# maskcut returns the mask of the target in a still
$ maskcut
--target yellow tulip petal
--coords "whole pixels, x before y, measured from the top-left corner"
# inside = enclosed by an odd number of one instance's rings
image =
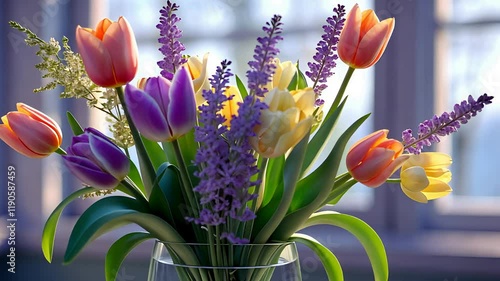
[[[404,194],[411,199],[417,202],[422,203],[427,203],[428,201],[427,197],[421,192],[415,192],[408,190],[402,185],[401,184],[401,188]]]
[[[430,183],[430,182],[423,168],[419,166],[414,166],[404,170],[400,173],[401,183],[404,187],[406,189],[413,192],[419,192],[425,189]]]
[[[429,169],[440,169],[445,168],[451,165],[452,161],[451,157],[445,153],[431,152],[422,153],[417,155],[412,155],[405,163],[402,168],[405,169],[412,166],[420,166],[425,167]]]

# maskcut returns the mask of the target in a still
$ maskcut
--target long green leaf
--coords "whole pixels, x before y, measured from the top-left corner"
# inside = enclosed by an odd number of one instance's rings
[[[350,215],[342,214],[332,211],[323,211],[314,214],[306,221],[302,227],[303,228],[316,225],[324,224],[336,226],[345,229],[356,237],[363,246],[370,260],[375,278],[375,281],[384,281],[388,280],[389,273],[387,257],[384,245],[380,238],[377,234],[370,226],[360,219]]]
[[[309,248],[316,253],[322,263],[327,275],[329,281],[342,281],[344,280],[342,268],[338,260],[334,254],[326,247],[312,237],[305,234],[296,233],[288,240],[295,242],[303,244]]]
[[[130,167],[129,173],[128,176],[133,183],[145,194],[144,184],[143,184],[141,176],[135,164],[132,160],[129,159]]]
[[[243,100],[248,94],[247,90],[244,85],[244,84],[238,75],[235,76],[236,79],[237,87],[239,91],[242,98]]]
[[[71,128],[74,135],[79,135],[84,133],[84,131],[83,129],[72,113],[68,111],[66,114],[68,122]]]
[[[363,122],[370,116],[367,114],[356,121],[340,136],[330,153],[321,165],[312,173],[298,182],[290,207],[287,214],[280,224],[271,238],[275,240],[282,241],[287,239],[308,219],[310,215],[318,209],[330,192],[338,171],[344,150],[350,138]]]
[[[276,191],[279,190],[279,186],[283,187],[283,172],[285,161],[284,155],[280,156],[282,157],[277,157],[269,160],[268,164],[266,168],[265,185],[264,189],[263,200],[261,206],[262,207],[266,206],[271,200],[275,194]]]
[[[304,162],[303,168],[303,172],[307,172],[311,168],[315,161],[328,143],[334,131],[334,129],[341,114],[347,99],[346,97],[342,102],[333,112],[329,117],[325,119],[315,134],[310,141]]]
[[[151,234],[142,232],[133,232],[126,235],[115,241],[108,251],[106,256],[105,263],[105,275],[106,281],[115,281],[117,275],[121,265],[124,260],[131,250],[146,240],[154,238]]]
[[[255,243],[266,243],[286,215],[293,199],[297,183],[301,175],[302,164],[304,159],[308,144],[309,132],[304,137],[293,149],[286,159],[283,172],[283,192],[278,206],[272,212],[272,214],[262,228],[257,228],[258,233],[252,241]],[[257,220],[259,219],[259,215],[257,215]]]
[[[96,191],[93,187],[86,187],[76,191],[64,199],[54,210],[50,215],[45,223],[44,228],[42,234],[41,245],[43,254],[46,259],[49,263],[52,261],[55,236],[57,225],[60,217],[65,207],[74,200],[86,194],[89,194]]]
[[[108,231],[127,224],[134,223],[140,226],[160,240],[174,242],[184,242],[184,239],[179,235],[177,231],[164,220],[157,216],[148,213],[149,210],[140,202],[130,197],[118,196],[104,198],[96,202],[87,209],[80,217],[76,223],[70,236],[64,259],[65,264],[71,262],[87,244]],[[185,258],[194,258],[189,256]]]
[[[167,162],[167,158],[163,150],[160,145],[156,142],[147,139],[141,136],[145,149],[149,158],[152,163],[155,170],[156,171],[159,167],[163,163]]]

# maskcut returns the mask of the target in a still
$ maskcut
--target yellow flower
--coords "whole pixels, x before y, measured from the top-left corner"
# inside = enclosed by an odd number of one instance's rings
[[[428,152],[417,155],[413,155],[402,165],[400,177],[401,177],[401,188],[406,195],[413,200],[422,203],[426,203],[430,200],[440,198],[449,194],[452,190],[448,184],[451,180],[451,171],[447,168],[452,162],[451,158],[448,154],[433,152]]]
[[[281,90],[275,88],[265,95],[264,102],[270,107],[262,111],[260,122],[262,123],[255,127],[256,136],[250,139],[253,148],[262,156],[268,158],[278,157],[283,154],[298,143],[310,130],[312,125],[315,100],[315,94],[312,88],[308,88],[290,92],[287,90]]]
[[[233,98],[223,103],[224,108],[221,110],[221,114],[227,119],[224,123],[228,128],[230,128],[230,124],[232,117],[233,116],[237,116],[238,114],[237,112],[239,107],[238,103],[242,102],[242,98],[240,93],[237,87],[233,86],[230,86],[226,88],[225,92],[224,92],[227,97],[233,96]]]
[[[274,75],[271,77],[271,81],[266,84],[265,88],[267,88],[269,92],[273,89],[276,88],[283,90],[287,89],[290,83],[297,72],[296,65],[290,61],[283,62],[281,63],[279,59],[275,57],[274,63],[276,67]]]
[[[207,90],[211,88],[210,83],[208,79],[209,75],[207,73],[208,53],[204,55],[203,60],[200,60],[198,56],[193,56],[189,57],[186,64],[190,73],[195,91],[195,95],[196,101],[197,106],[201,105],[205,101],[202,95],[203,90]]]

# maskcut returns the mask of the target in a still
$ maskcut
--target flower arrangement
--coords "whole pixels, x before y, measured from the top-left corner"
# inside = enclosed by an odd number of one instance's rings
[[[388,265],[383,243],[371,227],[358,218],[321,209],[328,205],[335,205],[357,181],[373,189],[387,182],[397,182],[408,197],[422,203],[445,196],[451,192],[450,156],[442,153],[422,152],[423,148],[454,132],[491,102],[493,97],[486,94],[460,102],[451,111],[422,122],[415,136],[409,128],[402,133],[402,140],[388,139],[388,130],[376,131],[355,143],[348,151],[346,158],[342,156],[352,135],[370,115],[361,116],[342,133],[331,150],[325,151],[325,140],[329,139],[348,99],[344,94],[354,70],[372,67],[382,56],[396,24],[393,18],[380,21],[372,10],[361,11],[356,4],[346,16],[344,5],[337,5],[323,27],[324,34],[317,44],[316,52],[304,73],[292,62],[281,62],[278,58],[282,28],[281,17],[276,15],[264,26],[246,75],[246,84],[231,72],[231,62],[224,59],[210,77],[206,55],[202,60],[184,55],[185,48],[181,41],[182,33],[176,25],[181,19],[174,13],[180,6],[169,1],[160,11],[160,50],[164,57],[158,64],[161,70],[160,76],[141,79],[136,86],[130,84],[137,72],[138,52],[132,28],[124,17],[115,22],[104,18],[95,29],[76,27],[76,40],[79,53],[73,53],[65,37],[62,46],[52,38],[48,43],[17,23],[11,21],[11,26],[26,34],[27,45],[38,46],[42,62],[36,65],[52,81],[37,92],[64,86],[61,98],[84,98],[90,107],[106,113],[112,138],[93,128],[83,128],[70,112],[67,117],[74,134],[67,149],[62,149],[62,135],[59,125],[45,114],[25,104],[18,103],[17,110],[4,115],[0,127],[0,138],[17,152],[32,158],[44,158],[55,152],[61,155],[67,169],[85,185],[63,200],[48,218],[43,231],[42,250],[47,260],[51,262],[57,224],[63,209],[77,198],[99,195],[104,197],[90,206],[79,218],[69,239],[64,260],[70,263],[87,244],[104,233],[124,224],[135,223],[146,231],[126,234],[112,245],[106,257],[106,280],[114,280],[120,264],[133,247],[148,239],[179,243],[203,243],[208,245],[204,253],[196,252],[187,244],[176,251],[176,262],[197,266],[253,266],[276,258],[275,254],[262,251],[236,251],[232,246],[290,241],[306,244],[318,255],[326,270],[329,280],[343,280],[341,266],[331,251],[312,237],[297,232],[312,225],[327,224],[345,228],[361,241],[370,259],[376,280],[388,280]],[[270,280],[271,274],[238,275],[234,271],[212,272],[201,269],[177,272],[185,280]],[[325,93],[327,79],[332,76],[338,57],[350,67],[331,106],[324,114],[321,95]],[[131,162],[129,148],[136,148],[138,163]],[[317,167],[313,166],[320,152],[328,155]],[[344,159],[348,172],[339,175],[339,169]],[[390,178],[399,169],[401,178]]]

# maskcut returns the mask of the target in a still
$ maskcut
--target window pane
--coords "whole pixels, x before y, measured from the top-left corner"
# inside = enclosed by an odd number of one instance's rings
[[[498,1],[477,1],[472,5],[465,1],[453,1],[449,10],[453,11],[453,21],[462,20],[467,16],[468,23],[448,25],[445,19],[443,29],[438,32],[437,66],[440,77],[437,82],[439,91],[438,102],[439,111],[445,110],[450,111],[455,103],[467,98],[469,94],[476,97],[484,93],[495,95],[500,91],[500,82],[498,75],[500,68],[500,22],[470,22],[488,18],[495,14],[497,18],[500,13],[500,6]],[[466,125],[442,144],[442,148],[447,149],[452,155],[454,162],[452,166],[453,177],[451,185],[454,189],[450,200],[459,200],[464,204],[449,204],[455,208],[463,208],[468,205],[481,213],[487,213],[486,209],[493,211],[489,206],[496,205],[500,202],[500,184],[495,176],[499,171],[496,161],[500,155],[500,148],[497,144],[500,132],[497,128],[500,126],[500,107],[496,97],[493,104],[489,105]],[[447,204],[444,200],[438,204]],[[487,201],[495,204],[486,204]]]

